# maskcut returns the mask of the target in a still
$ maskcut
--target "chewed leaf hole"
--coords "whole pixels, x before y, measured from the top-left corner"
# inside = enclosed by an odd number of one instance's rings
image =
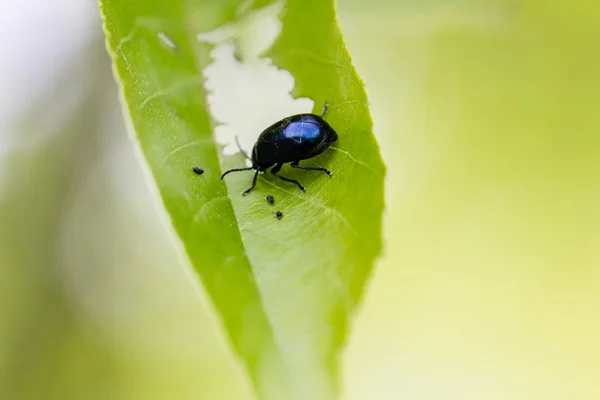
[[[280,34],[282,26],[279,16],[283,6],[283,2],[279,2],[241,17],[237,22],[198,35],[198,40],[216,44],[210,54],[214,61],[204,69],[203,73],[206,79],[205,86],[208,93],[208,104],[211,115],[218,124],[215,128],[216,141],[224,147],[223,151],[225,155],[232,155],[239,152],[235,139],[237,135],[242,148],[249,153],[261,132],[276,121],[293,114],[311,112],[314,102],[307,98],[293,98],[290,93],[296,84],[291,73],[274,66],[270,58],[260,56],[268,50]]]

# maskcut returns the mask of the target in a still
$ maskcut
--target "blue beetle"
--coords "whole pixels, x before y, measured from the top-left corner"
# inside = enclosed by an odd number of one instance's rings
[[[267,128],[262,132],[253,148],[251,158],[240,149],[241,153],[252,162],[252,166],[247,168],[230,169],[222,174],[221,179],[232,172],[251,170],[256,170],[251,187],[243,192],[243,196],[249,193],[256,187],[258,172],[265,171],[272,166],[271,173],[276,177],[287,182],[296,184],[303,193],[306,189],[296,180],[284,177],[278,174],[284,163],[291,163],[290,167],[308,170],[322,171],[331,177],[333,173],[322,167],[300,166],[299,162],[316,156],[325,150],[339,138],[334,130],[323,118],[327,111],[328,105],[325,101],[323,112],[319,115],[307,113],[294,115],[283,119]]]

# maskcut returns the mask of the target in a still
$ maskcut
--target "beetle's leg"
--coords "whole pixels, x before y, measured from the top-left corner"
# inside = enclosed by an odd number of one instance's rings
[[[321,171],[325,173],[329,176],[332,177],[332,173],[328,170],[325,168],[321,167],[317,167],[301,166],[298,163],[300,162],[298,161],[294,162],[293,161],[290,165],[291,167],[306,170],[310,170]]]
[[[277,163],[271,170],[272,175],[276,176],[278,178],[287,182],[293,183],[297,185],[303,193],[304,191],[305,193],[305,188],[296,180],[295,180],[278,175],[278,173],[280,170],[283,164],[281,163]]]
[[[226,175],[232,172],[243,171],[255,169],[252,167],[246,167],[248,168],[231,169],[227,171],[222,174],[220,179],[222,180]]]
[[[249,193],[255,188],[257,180],[258,172],[259,174],[260,169],[256,169],[256,172],[253,178],[252,186],[241,194],[244,196],[247,195]]]
[[[322,118],[324,117],[328,109],[328,102],[326,101],[325,100],[323,110],[320,116]]]

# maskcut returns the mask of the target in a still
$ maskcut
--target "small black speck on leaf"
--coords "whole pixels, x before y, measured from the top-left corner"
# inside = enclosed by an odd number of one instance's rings
[[[205,171],[201,168],[197,166],[194,166],[192,170],[193,170],[193,172],[199,175],[202,175],[204,172]]]
[[[283,213],[279,210],[278,209],[275,213],[276,216],[278,220],[282,220],[281,219],[283,215]]]
[[[275,201],[273,196],[271,195],[267,195],[266,200],[267,198],[267,200],[270,204],[274,204],[274,200]]]

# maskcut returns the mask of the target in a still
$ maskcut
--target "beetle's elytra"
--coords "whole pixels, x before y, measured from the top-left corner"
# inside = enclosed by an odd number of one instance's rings
[[[323,111],[321,115],[309,114],[298,114],[285,118],[270,126],[262,132],[253,148],[250,158],[240,149],[246,158],[250,159],[253,167],[233,169],[224,172],[221,179],[231,172],[250,170],[256,170],[251,187],[245,191],[243,195],[250,193],[256,185],[258,173],[271,167],[271,173],[279,179],[296,184],[303,193],[306,189],[296,180],[284,177],[278,174],[284,163],[290,163],[290,167],[308,170],[322,171],[331,177],[331,172],[322,167],[299,166],[299,162],[316,156],[325,150],[339,138],[334,130],[323,118],[327,111],[327,102],[325,102]]]

